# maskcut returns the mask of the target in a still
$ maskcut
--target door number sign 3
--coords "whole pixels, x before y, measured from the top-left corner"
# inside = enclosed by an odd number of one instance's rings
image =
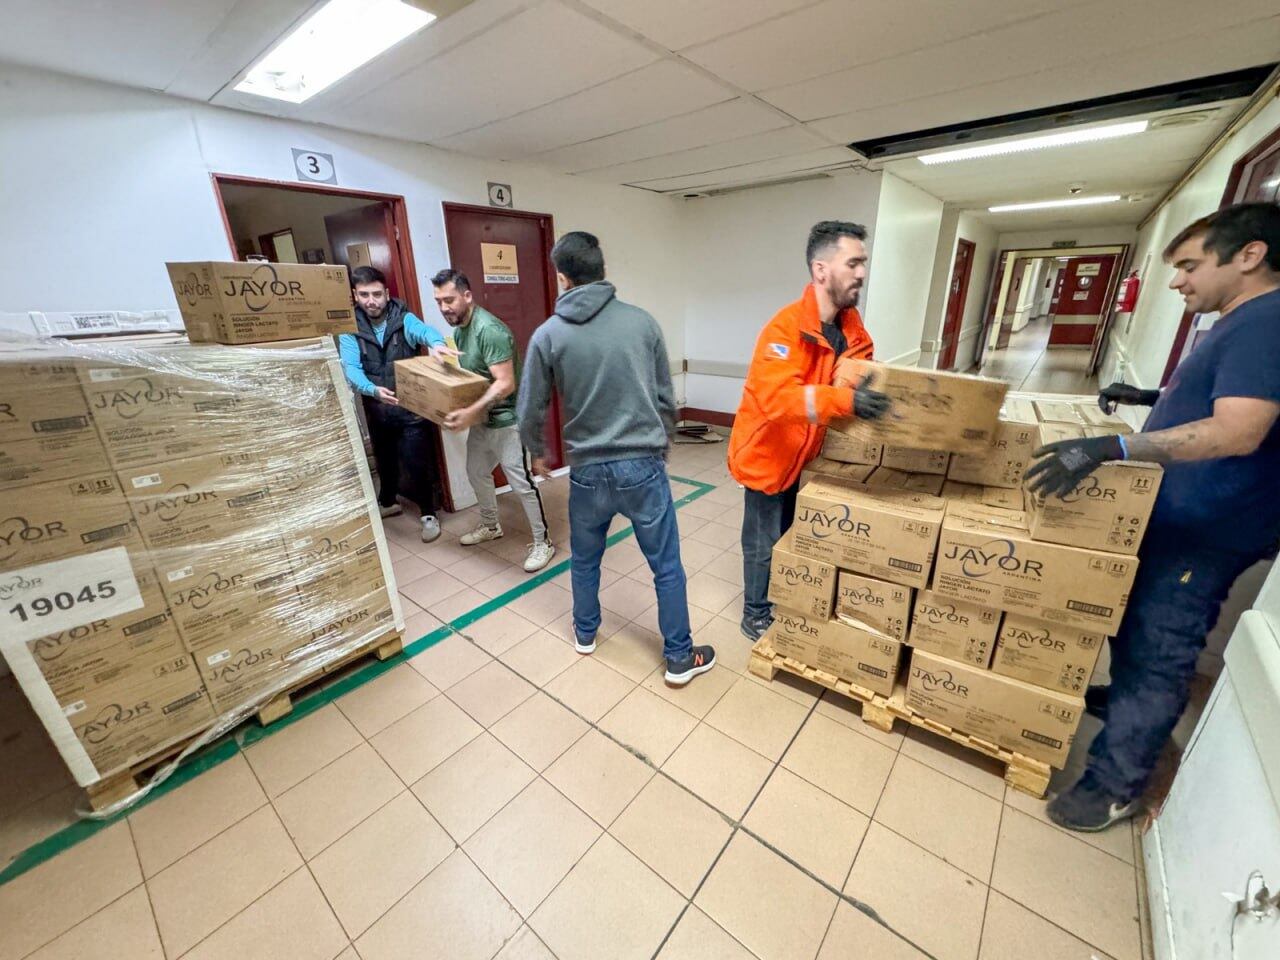
[[[509,184],[488,182],[488,194],[489,204],[494,207],[513,208],[513,203],[512,191]]]
[[[299,181],[333,184],[337,184],[335,163],[331,154],[308,151],[297,148],[291,148],[296,174]]]

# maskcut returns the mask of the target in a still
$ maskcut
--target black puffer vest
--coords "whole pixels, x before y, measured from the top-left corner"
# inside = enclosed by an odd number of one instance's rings
[[[373,384],[395,391],[394,362],[417,356],[417,350],[408,344],[404,330],[404,317],[409,311],[403,301],[392,298],[383,314],[387,324],[381,345],[374,332],[373,325],[360,307],[356,308],[357,331],[356,336],[360,351],[362,368]]]

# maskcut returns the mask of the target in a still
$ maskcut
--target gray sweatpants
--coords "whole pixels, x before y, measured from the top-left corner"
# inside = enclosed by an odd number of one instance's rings
[[[546,538],[546,523],[540,496],[532,477],[516,425],[491,429],[481,424],[470,428],[467,443],[467,471],[469,480],[478,500],[482,523],[491,526],[498,524],[496,490],[492,472],[500,464],[511,488],[521,500],[531,529],[534,543],[541,542]]]

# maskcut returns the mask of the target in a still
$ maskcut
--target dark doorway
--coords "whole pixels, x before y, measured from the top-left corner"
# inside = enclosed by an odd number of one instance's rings
[[[974,257],[975,243],[964,239],[958,239],[951,278],[942,334],[942,347],[939,368],[943,370],[952,370],[955,365],[958,341],[962,326]]]

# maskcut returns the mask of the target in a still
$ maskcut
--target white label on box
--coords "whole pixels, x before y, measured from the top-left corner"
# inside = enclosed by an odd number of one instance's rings
[[[81,700],[82,701],[76,701],[64,707],[64,715],[70,717],[83,711],[87,705],[85,701]]]
[[[110,549],[31,566],[0,575],[0,622],[5,645],[18,644],[83,625],[92,621],[112,618],[142,607],[143,603],[126,547]]]
[[[230,658],[231,654],[229,649],[218,652],[207,657],[206,662],[208,666],[213,666]]]
[[[193,566],[186,566],[186,567],[171,571],[166,574],[166,578],[168,582],[173,583],[186,578],[193,574]]]
[[[156,486],[161,484],[161,476],[158,474],[151,474],[132,478],[132,485],[135,489]]]
[[[108,367],[90,369],[89,374],[90,379],[94,382],[101,382],[116,379],[131,375],[131,371],[127,369]]]
[[[294,551],[304,550],[310,547],[314,539],[308,536],[300,539],[292,543],[290,549]]]

